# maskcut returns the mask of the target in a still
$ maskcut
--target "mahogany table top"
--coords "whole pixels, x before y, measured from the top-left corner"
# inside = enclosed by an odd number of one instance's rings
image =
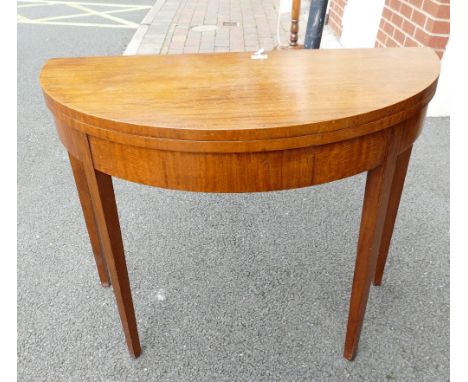
[[[41,74],[41,83],[49,106],[65,116],[89,125],[133,135],[186,140],[252,140],[333,134],[327,141],[342,140],[339,130],[348,129],[346,138],[353,136],[353,127],[362,126],[354,135],[363,135],[362,125],[427,103],[433,94],[440,68],[439,59],[430,48],[394,48],[390,49],[311,50],[271,51],[266,60],[253,60],[250,53],[204,54],[153,56],[129,56],[66,58],[51,59],[45,65]]]

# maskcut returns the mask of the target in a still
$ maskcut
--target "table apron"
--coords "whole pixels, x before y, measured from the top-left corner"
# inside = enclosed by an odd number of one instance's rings
[[[69,152],[77,158],[83,157],[76,142],[83,135],[87,136],[94,167],[101,172],[137,183],[171,189],[201,192],[259,192],[298,188],[325,183],[355,175],[376,167],[384,161],[392,139],[399,154],[412,144],[420,134],[426,109],[425,107],[413,113],[405,120],[384,129],[357,137],[336,142],[278,150],[262,151],[226,152],[178,151],[139,146],[128,143],[107,140],[104,135],[97,136],[84,133],[71,126],[70,121],[55,115],[56,125],[60,139]]]

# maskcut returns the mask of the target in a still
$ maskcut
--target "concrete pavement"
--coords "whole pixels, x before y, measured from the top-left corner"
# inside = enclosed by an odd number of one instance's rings
[[[279,18],[279,43],[277,35],[279,0],[241,0],[237,1],[229,0],[157,0],[153,8],[145,18],[126,50],[124,54],[169,54],[250,51],[255,51],[262,47],[266,50],[271,50],[279,45],[287,46],[289,42],[290,26],[290,13],[281,14]],[[310,0],[303,0],[301,4],[301,11],[299,37],[299,43],[303,44]],[[330,29],[326,27],[323,34],[322,43],[322,48],[341,48],[340,43]]]

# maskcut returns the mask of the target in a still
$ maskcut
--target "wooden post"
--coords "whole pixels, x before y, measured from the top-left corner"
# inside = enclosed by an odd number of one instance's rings
[[[292,4],[291,17],[291,28],[290,41],[289,45],[292,46],[297,46],[299,27],[300,10],[301,4],[301,0],[293,0]]]

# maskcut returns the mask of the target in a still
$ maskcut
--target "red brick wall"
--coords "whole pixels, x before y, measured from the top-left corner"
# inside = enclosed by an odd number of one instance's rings
[[[450,28],[450,0],[386,0],[376,40],[375,47],[412,46],[427,46],[433,48],[441,58],[449,38]]]
[[[340,37],[342,33],[342,19],[345,7],[347,0],[330,0],[329,4],[328,15],[329,13],[328,25],[334,30],[336,34]]]

